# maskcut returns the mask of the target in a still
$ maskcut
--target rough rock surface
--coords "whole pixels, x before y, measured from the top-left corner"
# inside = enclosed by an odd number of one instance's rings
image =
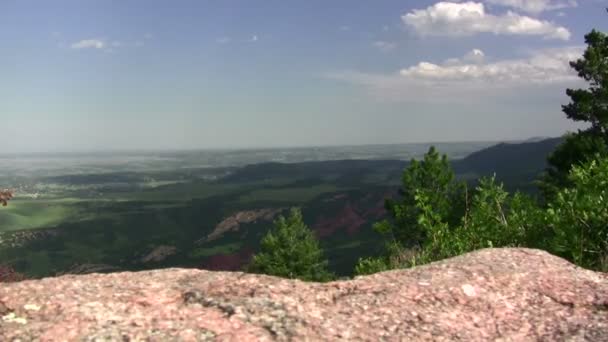
[[[23,341],[128,341],[135,340],[158,341],[192,341],[215,340],[223,341],[350,340],[388,341],[397,340],[470,341],[573,340],[608,341],[608,275],[584,270],[542,251],[523,249],[487,249],[437,263],[408,270],[392,271],[347,281],[322,284],[287,280],[265,276],[181,269],[173,269],[128,273],[73,275],[0,285],[0,340],[7,342],[18,336]]]

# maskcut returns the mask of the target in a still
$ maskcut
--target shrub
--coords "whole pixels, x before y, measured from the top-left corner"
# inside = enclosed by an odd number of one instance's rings
[[[569,175],[569,180],[573,185],[558,192],[554,200],[548,204],[547,215],[547,221],[554,234],[551,247],[555,253],[571,260],[580,266],[607,271],[608,270],[608,158],[599,158],[580,166],[574,166]]]

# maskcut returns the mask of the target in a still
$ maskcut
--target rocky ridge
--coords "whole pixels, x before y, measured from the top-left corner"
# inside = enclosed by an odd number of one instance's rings
[[[416,340],[443,341],[464,340],[469,341],[492,340],[506,341],[537,340],[608,341],[608,275],[581,269],[562,259],[542,251],[526,249],[487,249],[443,261],[411,269],[386,272],[351,280],[319,284],[251,274],[178,269],[102,274],[72,275],[0,285],[0,340],[9,341],[17,337],[24,341],[141,341],[235,341],[344,340],[378,341]]]

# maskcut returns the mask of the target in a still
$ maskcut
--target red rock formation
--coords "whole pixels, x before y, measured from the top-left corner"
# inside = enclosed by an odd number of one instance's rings
[[[156,247],[149,253],[140,259],[140,262],[146,263],[149,262],[159,262],[164,260],[168,257],[176,253],[178,248],[171,246],[162,245]]]
[[[330,236],[341,230],[345,230],[348,235],[356,234],[365,224],[371,221],[377,221],[386,215],[386,211],[384,208],[384,199],[383,199],[370,208],[360,208],[360,206],[354,205],[351,202],[347,202],[343,208],[334,215],[330,217],[323,217],[319,218],[312,228],[316,233],[319,238]],[[365,197],[369,199],[369,195]]]
[[[266,276],[182,269],[171,269],[130,273],[75,275],[0,285],[0,340],[79,341],[92,340],[202,341],[216,339],[222,341],[352,340],[373,341],[387,340],[470,341],[500,340],[504,341],[559,340],[608,341],[608,275],[584,270],[542,251],[523,249],[489,249],[413,269],[388,272],[346,281],[322,284],[280,279]]]
[[[341,229],[346,230],[347,234],[351,235],[357,232],[361,226],[363,226],[367,221],[359,215],[350,203],[347,203],[343,209],[338,212],[335,216],[328,218],[321,218],[311,228],[317,233],[317,237],[321,238],[333,235],[337,231]]]
[[[219,238],[225,233],[231,231],[238,231],[240,224],[256,222],[257,220],[270,221],[284,209],[282,208],[265,208],[265,209],[241,211],[234,214],[226,218],[219,223],[209,235],[195,242],[198,243],[210,242]]]
[[[387,213],[386,209],[385,208],[385,202],[387,198],[391,198],[393,194],[389,193],[385,193],[381,200],[377,201],[375,205],[368,208],[367,208],[363,214],[364,217],[372,219],[377,220],[384,218]]]

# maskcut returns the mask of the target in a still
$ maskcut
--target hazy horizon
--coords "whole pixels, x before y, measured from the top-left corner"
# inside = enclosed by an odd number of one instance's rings
[[[399,1],[312,1],[301,2],[225,0],[220,2],[143,0],[86,2],[71,0],[47,2],[6,0],[0,4],[0,103],[0,122],[5,136],[0,154],[23,153],[155,150],[225,150],[403,144],[436,142],[524,140],[536,136],[558,136],[581,127],[570,122],[561,111],[561,105],[567,103],[566,88],[585,86],[567,64],[582,55],[585,34],[594,28],[606,31],[606,0],[545,0]]]
[[[270,151],[283,150],[316,149],[349,148],[363,147],[402,146],[408,145],[417,146],[425,146],[446,144],[465,144],[469,143],[476,144],[485,143],[489,144],[512,143],[521,143],[526,141],[539,139],[541,140],[558,138],[561,136],[533,136],[528,138],[518,139],[478,140],[446,141],[397,142],[361,144],[320,145],[279,146],[236,147],[218,148],[209,148],[199,147],[175,149],[169,148],[116,149],[92,149],[72,150],[70,151],[64,150],[30,151],[12,152],[4,152],[0,151],[0,156],[27,155],[64,154],[68,155],[91,154],[110,154],[114,153],[118,154],[139,153],[172,153],[215,152],[220,152],[225,151],[229,152],[250,151]]]

